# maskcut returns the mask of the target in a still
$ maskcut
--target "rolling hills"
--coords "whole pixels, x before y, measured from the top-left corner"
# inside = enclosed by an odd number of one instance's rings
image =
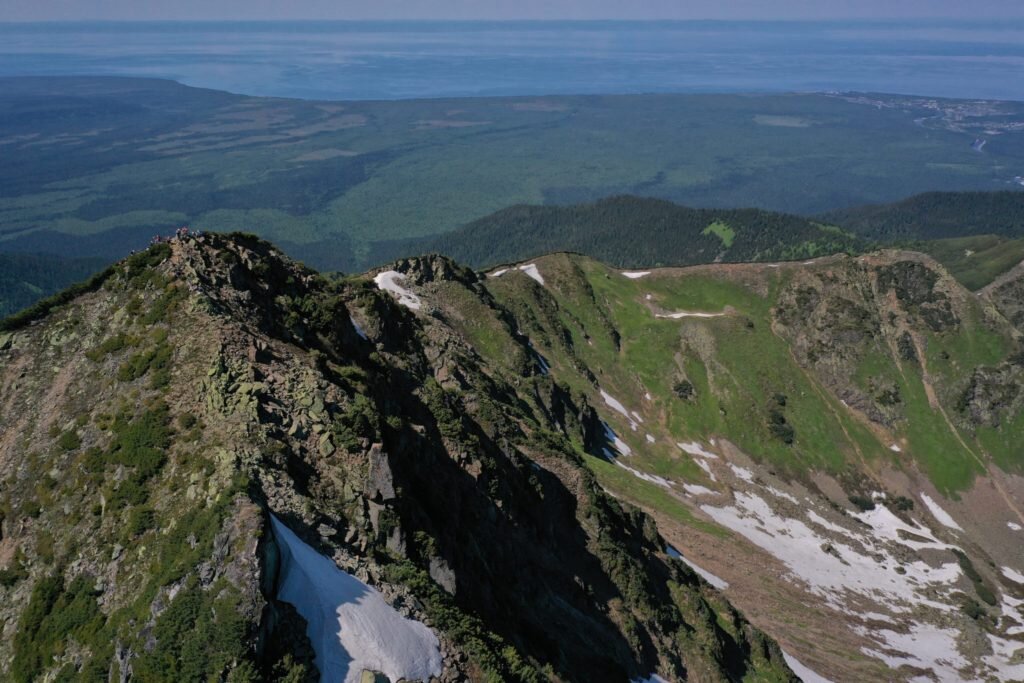
[[[386,102],[325,102],[239,96],[149,79],[87,78],[26,78],[0,80],[0,139],[5,161],[0,178],[0,252],[40,252],[120,258],[145,245],[152,235],[187,223],[199,230],[253,230],[320,270],[358,271],[370,266],[375,243],[441,234],[516,204],[578,204],[622,193],[655,197],[694,207],[748,207],[810,215],[868,203],[887,202],[930,190],[997,190],[1011,187],[1024,159],[1023,105],[1010,102],[971,102],[890,95],[665,95],[480,98]],[[981,153],[971,146],[979,137],[988,140]]]
[[[430,238],[386,245],[373,255],[379,260],[395,252],[416,253],[440,253],[477,268],[524,260],[548,253],[562,251],[578,252],[619,267],[640,267],[677,266],[720,261],[732,262],[803,259],[821,255],[863,250],[867,243],[841,230],[799,217],[754,209],[727,210],[686,208],[664,200],[622,195],[586,204],[563,206],[514,206],[473,222],[457,230]]]

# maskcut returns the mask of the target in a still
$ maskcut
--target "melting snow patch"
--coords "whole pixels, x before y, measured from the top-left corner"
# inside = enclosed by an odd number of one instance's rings
[[[629,414],[623,404],[605,391],[606,390],[601,389],[600,394],[607,405],[617,412],[618,412],[628,419],[630,418]]]
[[[668,319],[680,319],[689,317],[700,318],[712,318],[724,316],[724,313],[713,313],[699,312],[682,311],[666,314],[655,314],[655,318]]]
[[[621,274],[625,277],[631,279],[637,279],[642,278],[650,274],[650,271],[623,271]]]
[[[535,352],[540,370],[541,370],[542,375],[548,375],[550,371],[550,366],[541,354]]]
[[[625,442],[620,439],[607,423],[601,421],[604,428],[606,438],[612,442],[617,450],[624,456],[628,456],[632,455],[632,450]]]
[[[1007,527],[1014,531],[1020,531],[1024,530],[1024,528],[1020,525],[1013,522],[1007,522]]]
[[[963,530],[952,517],[933,500],[927,494],[921,493],[921,498],[929,510],[939,523],[949,528],[962,531]]]
[[[1010,567],[1002,567],[1001,570],[1004,575],[1011,580],[1018,583],[1024,584],[1024,575]]]
[[[358,336],[364,340],[369,340],[365,332],[361,327],[354,319],[350,318],[351,323],[355,332],[356,332]]]
[[[784,650],[782,650],[783,657],[790,669],[805,683],[833,683],[827,679],[808,668]]]
[[[652,397],[650,393],[648,391],[644,396],[646,400],[651,401],[652,399]]]
[[[489,277],[493,277],[496,278],[501,276],[508,272],[509,268],[503,268],[505,269],[500,269],[489,274]]]
[[[706,487],[694,484],[683,484],[683,487],[686,492],[692,495],[714,495],[716,492]]]
[[[994,654],[984,658],[985,662],[997,670],[997,679],[1007,681],[1019,681],[1024,680],[1024,661],[1022,657],[1024,650],[1020,642],[1011,641],[989,634],[988,637]]]
[[[652,444],[656,442],[656,440],[654,436],[650,434],[646,434],[645,438],[648,443],[652,443]]]
[[[784,491],[775,488],[767,485],[766,489],[775,496],[786,500],[794,504],[799,504],[798,499],[792,495]]]
[[[721,590],[729,587],[728,582],[698,566],[686,558],[677,550],[672,545],[666,545],[666,554],[675,559],[681,561],[688,566],[708,583],[714,587]]]
[[[929,670],[938,676],[938,680],[963,680],[958,670],[968,665],[967,661],[958,654],[957,643],[958,631],[950,629],[944,629],[921,623],[917,623],[912,633],[900,633],[890,630],[880,630],[875,633],[884,640],[883,647],[891,652],[882,652],[864,647],[863,651],[873,657],[880,659],[893,669],[908,665]]]
[[[668,683],[670,682],[655,673],[652,673],[651,675],[645,678],[640,678],[632,679],[630,683]]]
[[[671,482],[659,476],[649,474],[645,473],[623,464],[620,460],[616,459],[615,464],[621,467],[640,479],[657,485],[667,489],[671,487]]]
[[[885,604],[895,611],[904,606],[926,605],[945,611],[953,609],[950,604],[929,599],[927,593],[937,585],[953,588],[952,584],[961,576],[960,566],[955,562],[933,567],[922,561],[900,562],[876,534],[859,533],[851,529],[846,531],[845,538],[862,546],[850,545],[838,539],[819,534],[802,521],[781,516],[762,498],[751,493],[736,492],[734,506],[718,507],[706,504],[699,507],[718,523],[740,534],[784,563],[794,575],[807,584],[811,592],[821,596],[838,609],[848,609],[850,592],[858,593]],[[897,566],[901,567],[903,574],[896,571]],[[876,553],[882,561],[875,561]]]
[[[386,603],[378,591],[338,568],[334,562],[307,545],[275,517],[271,515],[272,529],[281,551],[280,599],[293,605],[307,622],[307,632],[315,652],[315,662],[323,680],[359,683],[363,669],[380,671],[391,679],[426,680],[443,672],[438,638],[426,625],[403,616]]]
[[[889,446],[891,451],[898,453],[899,453],[903,450],[901,448],[898,444],[894,443]]]
[[[635,419],[637,423],[641,423],[641,425],[644,421],[642,417],[635,411],[631,411],[631,416]]]
[[[717,481],[717,479],[706,460],[699,459],[695,459],[694,462],[703,470],[704,470],[711,480],[712,481]]]
[[[702,446],[699,442],[694,441],[692,442],[683,442],[677,443],[678,447],[685,452],[690,455],[698,456],[713,459],[717,459],[717,455],[706,450]]]
[[[421,302],[418,296],[398,283],[405,280],[405,275],[395,271],[384,271],[375,276],[374,281],[381,290],[387,291],[393,295],[398,299],[398,303],[407,307],[413,310],[419,310],[421,307]]]
[[[532,264],[521,265],[518,269],[543,286],[545,282],[537,267],[536,264],[530,263]]]
[[[731,463],[728,465],[736,477],[749,483],[753,483],[753,479],[754,475],[752,471],[749,470]]]

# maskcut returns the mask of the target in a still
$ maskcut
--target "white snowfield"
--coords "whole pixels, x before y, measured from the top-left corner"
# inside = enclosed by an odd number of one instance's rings
[[[391,270],[393,271],[383,271],[375,276],[374,281],[380,290],[387,291],[397,298],[399,304],[407,307],[413,310],[421,310],[422,304],[418,296],[401,285],[400,283],[406,279],[404,274]]]
[[[668,681],[657,674],[653,672],[651,675],[645,678],[640,678],[632,679],[630,683],[670,683]]]
[[[847,529],[845,538],[849,543],[819,533],[802,521],[781,516],[761,497],[753,493],[735,492],[735,505],[722,507],[704,504],[699,507],[717,522],[737,532],[784,563],[793,575],[803,581],[811,592],[822,597],[836,609],[845,610],[849,602],[849,593],[858,593],[877,601],[884,601],[893,612],[906,612],[917,606],[928,605],[941,610],[952,610],[951,605],[927,598],[928,589],[943,587],[953,590],[952,584],[962,575],[959,564],[953,561],[934,568],[922,560],[901,562],[888,544],[900,527],[911,529],[894,517],[890,519],[881,515],[882,509],[891,516],[886,508],[877,507],[878,517],[860,516],[861,520],[875,529],[868,533]],[[883,558],[881,562],[874,560],[874,552]],[[900,542],[910,547],[911,542]],[[904,573],[896,572],[898,566]]]
[[[1009,567],[1002,567],[1001,570],[1004,576],[1017,583],[1024,584],[1024,574],[1021,573]]]
[[[957,547],[938,539],[930,529],[918,523],[904,521],[884,505],[877,505],[873,510],[830,519],[807,505],[800,520],[779,513],[780,500],[793,500],[791,495],[766,485],[752,484],[742,476],[745,491],[733,490],[734,504],[726,506],[702,504],[698,507],[718,523],[741,535],[786,565],[789,575],[836,610],[864,621],[850,628],[874,642],[861,651],[893,668],[907,665],[933,672],[939,681],[981,680],[1024,681],[1024,643],[1010,639],[1024,633],[1022,599],[1002,595],[1003,635],[986,634],[993,654],[984,656],[976,669],[958,648],[964,634],[956,626],[956,597],[964,576],[958,562],[950,561],[949,551]],[[820,681],[825,679],[795,662],[789,664],[805,680]],[[1024,574],[1011,567],[1000,567],[1004,577],[1024,584]],[[955,521],[932,501],[928,511],[943,523]],[[869,610],[872,603],[883,607],[888,615]]]
[[[621,455],[628,456],[632,455],[632,449],[623,441],[619,438],[611,427],[606,423],[602,421],[602,425],[605,431],[606,438],[611,441],[616,449]]]
[[[623,271],[621,274],[625,277],[631,279],[639,279],[644,277],[650,274],[650,271]]]
[[[666,545],[666,554],[673,558],[681,561],[692,569],[708,583],[719,590],[723,590],[729,587],[728,582],[708,571],[700,567],[682,555],[677,549],[670,545]]]
[[[939,523],[949,528],[961,531],[963,530],[961,526],[943,509],[931,498],[927,494],[921,493],[920,495],[922,500],[926,506]]]
[[[615,464],[631,473],[639,479],[652,483],[667,489],[671,489],[671,482],[665,478],[655,475],[648,474],[628,466],[621,462],[621,460],[615,459]]]
[[[715,495],[717,492],[701,485],[693,484],[683,484],[683,488],[688,494],[696,496],[703,495]]]
[[[682,311],[677,312],[662,314],[655,314],[655,318],[668,319],[679,319],[691,317],[696,318],[713,318],[725,316],[725,312],[713,313],[702,312]]]
[[[543,277],[534,263],[519,266],[518,269],[542,285],[546,284]]]
[[[323,681],[333,683],[359,683],[363,670],[381,671],[393,682],[401,679],[426,680],[443,672],[438,637],[422,623],[404,617],[386,603],[379,592],[338,568],[334,562],[303,542],[275,516],[271,515],[272,529],[281,551],[281,568],[278,597],[294,606],[307,622],[307,632],[316,655],[315,662]]]
[[[600,393],[606,404],[617,412],[618,412],[628,419],[631,419],[629,413],[621,402],[602,389],[601,388]]]
[[[790,669],[805,683],[833,683],[829,680],[813,671],[783,650],[783,657]]]
[[[682,450],[688,454],[713,459],[718,459],[717,455],[708,451],[697,441],[690,442],[680,442],[676,445]]]

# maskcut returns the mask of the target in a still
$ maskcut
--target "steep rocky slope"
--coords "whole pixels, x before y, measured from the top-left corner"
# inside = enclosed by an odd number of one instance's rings
[[[350,680],[429,676],[444,681],[794,680],[776,644],[751,625],[668,547],[651,518],[605,492],[587,462],[607,438],[587,387],[546,373],[509,309],[501,306],[479,276],[442,259],[412,260],[376,277],[330,281],[287,260],[270,245],[250,237],[205,235],[162,242],[114,267],[69,301],[57,300],[7,324],[0,341],[0,675],[11,681],[316,680],[320,670]],[[434,290],[452,294],[449,305],[432,304]]]
[[[649,271],[618,271],[579,256],[555,255],[493,270],[480,285],[455,277],[423,277],[421,261],[399,262],[393,269],[405,274],[403,300],[448,323],[498,372],[513,376],[532,368],[568,388],[576,403],[593,405],[602,424],[583,461],[607,490],[646,509],[677,551],[784,647],[801,676],[816,680],[1018,680],[1024,677],[1024,467],[1020,449],[1024,420],[1017,274],[976,295],[964,289],[936,262],[916,253],[889,251],[858,257],[832,257],[801,263],[707,266]]]

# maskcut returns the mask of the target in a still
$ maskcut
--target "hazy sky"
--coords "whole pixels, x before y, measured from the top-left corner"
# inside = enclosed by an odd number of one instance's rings
[[[174,19],[549,19],[819,19],[844,18],[1024,18],[1024,0],[578,0],[0,0],[0,21],[105,19],[116,20]]]

